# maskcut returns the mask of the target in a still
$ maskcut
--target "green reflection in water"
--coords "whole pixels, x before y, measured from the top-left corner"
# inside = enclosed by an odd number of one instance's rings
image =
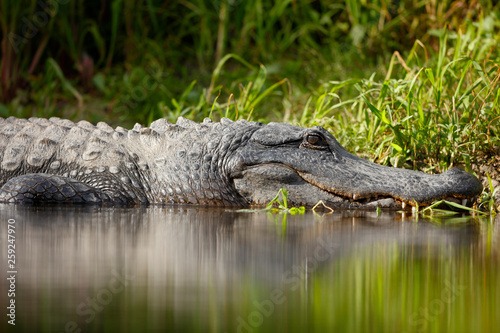
[[[134,332],[174,331],[187,332],[326,332],[495,332],[499,326],[499,246],[500,234],[498,223],[484,218],[457,217],[415,220],[397,213],[355,212],[342,211],[324,215],[274,215],[194,208],[109,209],[101,208],[29,208],[0,206],[1,268],[6,267],[6,220],[14,218],[18,228],[16,242],[18,269],[16,284],[16,327],[8,326],[5,313],[0,327],[2,331],[35,332]],[[4,279],[1,285],[2,304],[7,304],[7,285]]]

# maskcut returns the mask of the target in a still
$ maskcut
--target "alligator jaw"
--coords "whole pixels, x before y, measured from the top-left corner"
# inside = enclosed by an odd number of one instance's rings
[[[275,197],[279,190],[285,188],[288,193],[288,206],[306,206],[311,207],[318,203],[320,200],[330,207],[341,208],[373,208],[377,207],[401,209],[402,207],[401,202],[389,197],[380,197],[366,198],[358,200],[351,198],[338,195],[314,185],[301,178],[296,170],[283,164],[274,163],[248,166],[244,169],[232,174],[233,181],[236,189],[239,194],[244,197],[248,204],[260,206],[266,205]]]
[[[398,209],[405,209],[415,205],[424,206],[431,204],[435,200],[446,199],[460,202],[464,199],[470,199],[478,195],[482,191],[482,186],[474,176],[464,171],[454,168],[440,175],[431,175],[420,172],[381,166],[362,160],[361,165],[358,160],[356,171],[362,174],[352,174],[350,178],[317,176],[312,174],[295,170],[291,167],[280,163],[273,163],[249,166],[234,176],[234,183],[237,191],[251,204],[264,205],[271,201],[279,190],[284,187],[288,192],[288,205],[295,206],[303,205],[312,206],[321,200],[326,204],[332,207],[345,208],[361,208],[372,209],[376,207]],[[370,168],[370,177],[363,175],[363,165]],[[344,179],[344,184],[336,185],[336,179]],[[374,167],[380,170],[372,174]]]
[[[407,205],[414,206],[426,206],[437,200],[444,199],[461,201],[476,197],[482,192],[482,185],[475,176],[457,168],[453,168],[442,174],[432,175],[416,171],[381,166],[352,156],[352,160],[347,158],[344,170],[334,170],[336,174],[321,176],[308,173],[298,172],[301,178],[309,183],[337,196],[343,197],[368,206],[374,206],[377,198],[381,197],[385,200],[391,198],[403,208]],[[343,177],[337,177],[343,171],[350,174]],[[353,168],[346,168],[350,163]],[[337,179],[343,179],[341,184]]]

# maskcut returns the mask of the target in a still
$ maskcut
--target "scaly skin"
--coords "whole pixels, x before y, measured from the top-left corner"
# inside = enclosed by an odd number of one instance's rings
[[[435,200],[443,198],[472,199],[481,193],[482,185],[473,175],[454,168],[441,175],[430,175],[415,171],[385,167],[363,160],[346,152],[329,132],[320,127],[306,129],[282,123],[263,124],[254,122],[222,120],[218,124],[206,119],[201,125],[180,117],[175,125],[163,119],[156,121],[148,129],[137,124],[131,131],[118,127],[114,129],[102,122],[95,126],[85,121],[75,123],[57,118],[45,119],[38,118],[20,119],[10,118],[0,120],[0,202],[28,204],[49,202],[56,203],[122,204],[128,205],[177,203],[225,206],[263,205],[270,201],[281,187],[287,187],[289,204],[310,206],[322,200],[331,206],[356,208],[373,207],[400,207],[402,203],[426,205]]]

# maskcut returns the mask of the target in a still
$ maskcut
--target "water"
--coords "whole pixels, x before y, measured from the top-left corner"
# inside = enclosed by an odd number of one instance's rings
[[[497,332],[500,325],[499,249],[500,245],[499,223],[488,218],[457,217],[444,219],[418,219],[394,212],[340,211],[328,214],[283,215],[200,208],[160,207],[126,209],[86,207],[48,207],[30,208],[1,205],[0,210],[0,262],[4,277],[0,285],[2,312],[0,331],[8,332],[331,332]],[[7,258],[9,220],[15,227],[15,298],[8,297]],[[8,324],[7,309],[10,299],[15,299],[15,326]]]

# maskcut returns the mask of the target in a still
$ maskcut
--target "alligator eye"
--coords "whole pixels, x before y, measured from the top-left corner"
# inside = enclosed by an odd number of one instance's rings
[[[311,134],[307,136],[307,142],[312,145],[316,145],[321,142],[322,138],[320,136],[312,134]]]

